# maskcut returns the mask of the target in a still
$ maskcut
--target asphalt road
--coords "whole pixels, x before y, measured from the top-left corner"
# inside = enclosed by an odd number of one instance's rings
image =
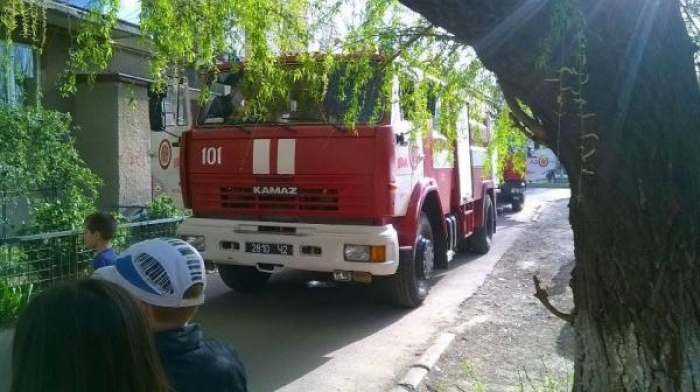
[[[228,341],[236,347],[246,366],[250,392],[276,391],[383,391],[389,389],[441,331],[449,327],[456,318],[460,303],[473,294],[522,230],[526,230],[547,202],[569,197],[568,189],[532,189],[527,192],[524,210],[514,215],[507,205],[499,210],[499,224],[490,254],[482,256],[461,253],[450,265],[450,271],[441,271],[435,276],[430,295],[422,307],[412,310],[394,308],[380,298],[381,293],[369,285],[333,285],[329,287],[309,287],[308,281],[323,281],[326,276],[294,271],[274,275],[262,293],[243,295],[230,291],[215,274],[210,275],[206,304],[198,312],[195,320],[202,324],[206,336]]]

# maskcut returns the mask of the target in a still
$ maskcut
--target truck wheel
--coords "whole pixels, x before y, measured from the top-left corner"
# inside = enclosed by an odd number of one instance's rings
[[[512,212],[520,212],[523,208],[524,201],[513,201],[511,205],[512,209],[511,207]]]
[[[493,205],[491,198],[487,196],[484,200],[484,213],[485,219],[484,226],[475,230],[475,232],[469,240],[470,249],[476,253],[485,254],[489,252],[491,246],[493,234],[496,226],[495,215]]]
[[[271,274],[258,271],[255,267],[218,264],[218,271],[224,283],[230,288],[238,292],[244,293],[257,291],[263,287],[269,279]]]
[[[418,230],[414,247],[412,252],[401,252],[397,273],[388,278],[388,284],[392,301],[396,304],[403,307],[414,308],[420,306],[427,296],[434,267],[434,240],[432,229],[426,214],[422,212],[420,217]]]

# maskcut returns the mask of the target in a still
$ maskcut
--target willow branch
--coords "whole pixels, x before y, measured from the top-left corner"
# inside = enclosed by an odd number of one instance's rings
[[[550,302],[548,298],[548,293],[541,287],[540,282],[536,275],[533,275],[533,279],[536,291],[534,295],[545,307],[548,310],[554,315],[570,324],[574,323],[576,311],[575,310],[571,313],[566,313],[562,312],[554,307]]]

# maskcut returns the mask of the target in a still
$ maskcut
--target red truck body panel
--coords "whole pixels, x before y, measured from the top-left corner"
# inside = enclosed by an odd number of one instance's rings
[[[188,154],[186,159],[189,207],[193,209],[196,215],[225,217],[230,216],[244,216],[248,218],[265,219],[269,216],[284,216],[286,220],[305,220],[316,218],[338,220],[359,218],[374,219],[391,216],[389,150],[385,144],[389,139],[381,135],[391,131],[388,127],[359,127],[355,133],[334,130],[326,125],[307,125],[294,127],[268,126],[246,127],[247,132],[236,128],[191,130],[186,141]],[[208,165],[204,159],[205,150],[221,148],[221,165]],[[280,167],[283,152],[280,145],[285,143],[293,146],[284,168]],[[294,194],[277,194],[280,188],[295,188]],[[265,148],[256,150],[255,142],[264,141]],[[255,169],[256,162],[263,167],[262,171]],[[268,161],[260,164],[260,160]]]

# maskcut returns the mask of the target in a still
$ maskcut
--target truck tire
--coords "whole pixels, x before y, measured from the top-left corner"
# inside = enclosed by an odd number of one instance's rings
[[[220,276],[225,284],[230,288],[238,292],[245,293],[257,291],[263,287],[269,279],[271,274],[258,271],[255,267],[218,264],[218,269]]]
[[[475,253],[484,254],[488,253],[491,247],[492,239],[495,229],[496,224],[494,207],[491,199],[488,195],[484,200],[484,213],[485,219],[484,226],[475,230],[475,233],[469,238],[469,249]]]
[[[422,211],[420,218],[415,244],[412,252],[402,252],[400,255],[398,269],[396,273],[388,278],[388,285],[389,293],[393,303],[401,307],[414,308],[420,306],[428,295],[430,283],[434,268],[434,238],[432,229],[428,218],[426,214]]]
[[[519,201],[515,201],[511,203],[511,208],[512,212],[519,212],[523,209],[524,201],[525,200],[521,200]]]

